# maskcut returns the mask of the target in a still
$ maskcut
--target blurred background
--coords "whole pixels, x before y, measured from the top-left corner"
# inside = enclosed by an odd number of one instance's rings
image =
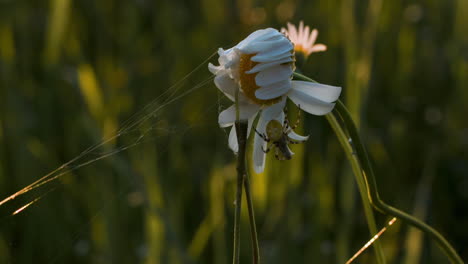
[[[232,252],[233,205],[235,191],[235,157],[227,145],[227,133],[217,126],[218,113],[230,105],[211,83],[206,61],[219,47],[230,48],[254,30],[267,27],[282,28],[289,20],[297,25],[300,20],[319,30],[318,42],[329,46],[326,52],[312,54],[304,65],[299,65],[304,73],[320,82],[343,87],[343,99],[357,121],[373,162],[382,199],[423,219],[446,236],[464,260],[468,260],[468,86],[468,0],[372,1],[226,0],[181,1],[53,0],[48,1],[0,0],[0,200],[5,198],[71,160],[78,158],[56,173],[61,177],[0,206],[0,263],[230,263]],[[312,135],[306,144],[294,146],[294,160],[279,162],[269,155],[265,173],[251,176],[259,237],[263,263],[344,263],[371,237],[353,175],[338,142],[324,117],[302,115],[301,133]],[[388,263],[450,263],[435,243],[418,231],[398,221],[380,238]],[[242,219],[242,264],[252,261],[245,201]],[[355,263],[375,263],[374,250],[368,249]],[[390,217],[376,212],[377,226],[383,227]],[[31,202],[30,206],[15,216],[12,212]],[[297,111],[290,110],[290,120],[296,120]],[[112,139],[88,151],[88,147],[101,143],[106,138]]]

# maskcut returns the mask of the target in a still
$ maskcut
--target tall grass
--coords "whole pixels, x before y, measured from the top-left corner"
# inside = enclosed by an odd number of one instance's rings
[[[384,200],[424,218],[450,240],[464,259],[468,259],[467,198],[465,188],[468,184],[466,107],[468,86],[465,30],[468,26],[466,1],[314,1],[104,1],[0,1],[0,199],[4,198],[75,157],[88,147],[115,133],[128,118],[160,95],[220,47],[230,47],[254,29],[284,26],[285,22],[303,20],[320,31],[320,42],[327,44],[329,51],[312,55],[302,71],[318,81],[344,87],[344,97],[360,127],[369,150]],[[89,155],[91,159],[132,144],[145,133],[138,145],[85,167],[71,171],[59,179],[0,207],[0,263],[226,263],[231,259],[235,185],[235,158],[227,146],[227,134],[217,126],[217,114],[229,104],[219,97],[213,85],[207,85],[165,107],[143,126],[110,142]],[[369,239],[370,234],[355,182],[338,141],[324,118],[306,116],[299,132],[312,135],[306,144],[294,146],[296,154],[291,162],[279,162],[268,156],[266,173],[251,176],[262,263],[343,263]],[[445,263],[444,254],[431,242],[404,225],[394,224],[380,240],[387,263]],[[241,216],[241,264],[251,260],[248,214]],[[209,77],[210,73],[201,70],[194,73],[181,88],[187,90]],[[15,209],[51,190],[43,198],[15,216],[10,215]],[[367,250],[356,262],[376,263],[375,251]],[[377,228],[384,225],[387,218],[374,211]],[[297,113],[290,107],[290,119],[295,120]]]

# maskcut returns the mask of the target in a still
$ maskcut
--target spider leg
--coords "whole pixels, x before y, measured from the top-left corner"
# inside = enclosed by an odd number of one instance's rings
[[[287,107],[285,107],[284,110],[284,115],[285,115],[283,123],[283,127],[287,127],[289,126],[288,113]]]
[[[299,144],[304,142],[302,142],[294,141],[290,139],[288,139],[288,144]]]
[[[255,131],[264,141],[269,142],[270,142],[270,140],[266,135],[261,133],[255,128]]]
[[[273,145],[274,147],[274,144],[267,145],[267,147],[265,150],[262,146],[262,150],[266,155],[271,149]]]

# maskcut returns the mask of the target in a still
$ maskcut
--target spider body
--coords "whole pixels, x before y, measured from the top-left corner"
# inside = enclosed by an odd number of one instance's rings
[[[266,136],[268,140],[263,139],[268,142],[269,141],[276,147],[275,151],[275,157],[279,160],[290,160],[294,154],[289,147],[289,143],[292,143],[285,132],[283,125],[279,121],[275,120],[271,120],[267,125],[266,130]],[[268,148],[263,152],[268,152],[269,150]]]
[[[283,125],[277,120],[273,119],[268,122],[263,135],[257,131],[256,132],[264,141],[268,143],[266,149],[262,149],[266,154],[273,148],[275,148],[275,155],[276,159],[281,160],[290,160],[294,154],[289,148],[289,144],[296,144],[301,143],[307,140],[307,137],[299,136],[292,131],[296,128],[300,121],[300,116],[292,128],[289,126],[289,122],[286,115]],[[295,138],[291,138],[292,133],[297,136]],[[285,108],[285,115],[287,111]]]

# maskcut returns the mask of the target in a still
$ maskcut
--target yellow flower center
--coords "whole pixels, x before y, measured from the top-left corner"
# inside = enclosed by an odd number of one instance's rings
[[[295,53],[300,54],[301,54],[305,57],[303,58],[307,58],[310,53],[308,51],[302,44],[296,44],[294,47],[294,49]]]
[[[255,103],[261,105],[273,105],[281,100],[281,97],[282,96],[267,100],[263,100],[259,99],[255,96],[255,91],[260,88],[256,83],[255,78],[257,73],[248,74],[245,72],[250,70],[258,64],[250,59],[257,54],[240,54],[239,68],[240,84],[242,90],[247,98],[248,98]]]

